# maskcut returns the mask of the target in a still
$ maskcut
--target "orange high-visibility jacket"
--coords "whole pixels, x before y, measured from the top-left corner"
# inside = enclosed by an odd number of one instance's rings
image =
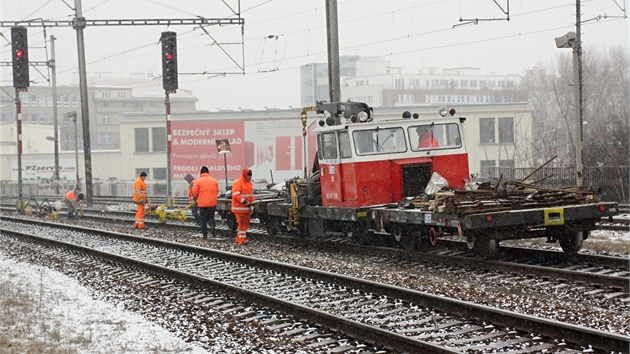
[[[64,194],[64,199],[69,200],[69,201],[76,200],[77,198],[74,191],[69,191]]]
[[[234,213],[250,213],[249,207],[244,204],[245,199],[251,203],[253,203],[255,199],[253,193],[253,184],[244,177],[242,176],[235,181],[232,187],[232,200],[231,211]]]
[[[197,200],[197,206],[201,208],[204,207],[213,207],[217,206],[218,202],[218,198],[219,190],[218,181],[209,175],[209,173],[202,173],[199,178],[195,179],[192,190],[192,194]]]
[[[147,201],[147,194],[146,189],[147,189],[145,181],[140,177],[138,177],[134,184],[133,202],[138,203],[142,200],[145,204]]]

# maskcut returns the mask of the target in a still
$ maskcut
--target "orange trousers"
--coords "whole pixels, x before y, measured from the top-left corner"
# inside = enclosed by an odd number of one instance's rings
[[[145,228],[144,222],[145,218],[145,205],[143,204],[137,204],[137,210],[135,218],[134,228],[138,228],[141,229]]]
[[[235,215],[238,227],[238,232],[236,236],[235,241],[239,245],[247,242],[247,235],[246,233],[249,226],[251,217],[250,213],[235,213]]]

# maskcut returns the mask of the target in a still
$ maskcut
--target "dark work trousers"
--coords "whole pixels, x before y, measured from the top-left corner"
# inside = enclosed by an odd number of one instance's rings
[[[194,217],[196,223],[199,224],[200,224],[200,221],[199,208],[195,203],[191,208],[191,212],[193,217]]]
[[[215,211],[216,207],[199,207],[200,222],[201,228],[201,232],[204,238],[207,238],[208,230],[208,225],[210,225],[212,230],[213,236],[214,238],[215,234]]]

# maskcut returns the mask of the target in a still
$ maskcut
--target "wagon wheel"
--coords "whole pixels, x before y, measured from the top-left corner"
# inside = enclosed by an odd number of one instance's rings
[[[489,260],[495,258],[498,252],[498,240],[484,235],[475,235],[473,239],[474,244],[473,244],[472,248],[475,253],[480,259]]]
[[[418,230],[414,230],[416,231],[408,232],[402,231],[399,238],[398,242],[405,250],[412,251],[417,250],[418,246],[418,242],[422,237],[422,233]]]
[[[280,219],[276,217],[269,217],[265,225],[267,233],[271,235],[278,234],[280,230]]]
[[[366,229],[368,228],[355,224],[346,226],[345,233],[347,237],[357,241],[365,245],[371,245],[377,243],[371,232]]]
[[[564,253],[570,256],[574,255],[578,253],[582,246],[585,234],[581,231],[577,232],[568,230],[558,237],[558,241]],[[586,231],[586,236],[588,235],[588,231]]]
[[[301,224],[296,225],[295,228],[295,232],[296,232],[298,237],[302,238],[306,238],[308,235],[308,225],[306,221],[303,221],[299,223]]]

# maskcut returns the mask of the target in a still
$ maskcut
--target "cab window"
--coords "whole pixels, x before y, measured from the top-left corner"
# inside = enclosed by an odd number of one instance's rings
[[[330,160],[338,158],[337,149],[337,139],[335,133],[323,133],[318,136],[318,151],[320,160]]]
[[[404,131],[401,127],[381,128],[378,127],[374,129],[355,131],[353,133],[353,139],[357,155],[383,154],[398,153],[407,151],[406,141],[405,140]]]
[[[344,132],[339,132],[339,137],[340,155],[342,159],[349,158],[353,157],[352,156],[352,150],[351,148],[349,135],[347,131],[342,131]]]
[[[458,125],[454,123],[444,124],[423,124],[411,126],[408,129],[408,133],[412,151],[435,149],[454,148],[458,148],[462,146],[461,142],[461,138]]]

